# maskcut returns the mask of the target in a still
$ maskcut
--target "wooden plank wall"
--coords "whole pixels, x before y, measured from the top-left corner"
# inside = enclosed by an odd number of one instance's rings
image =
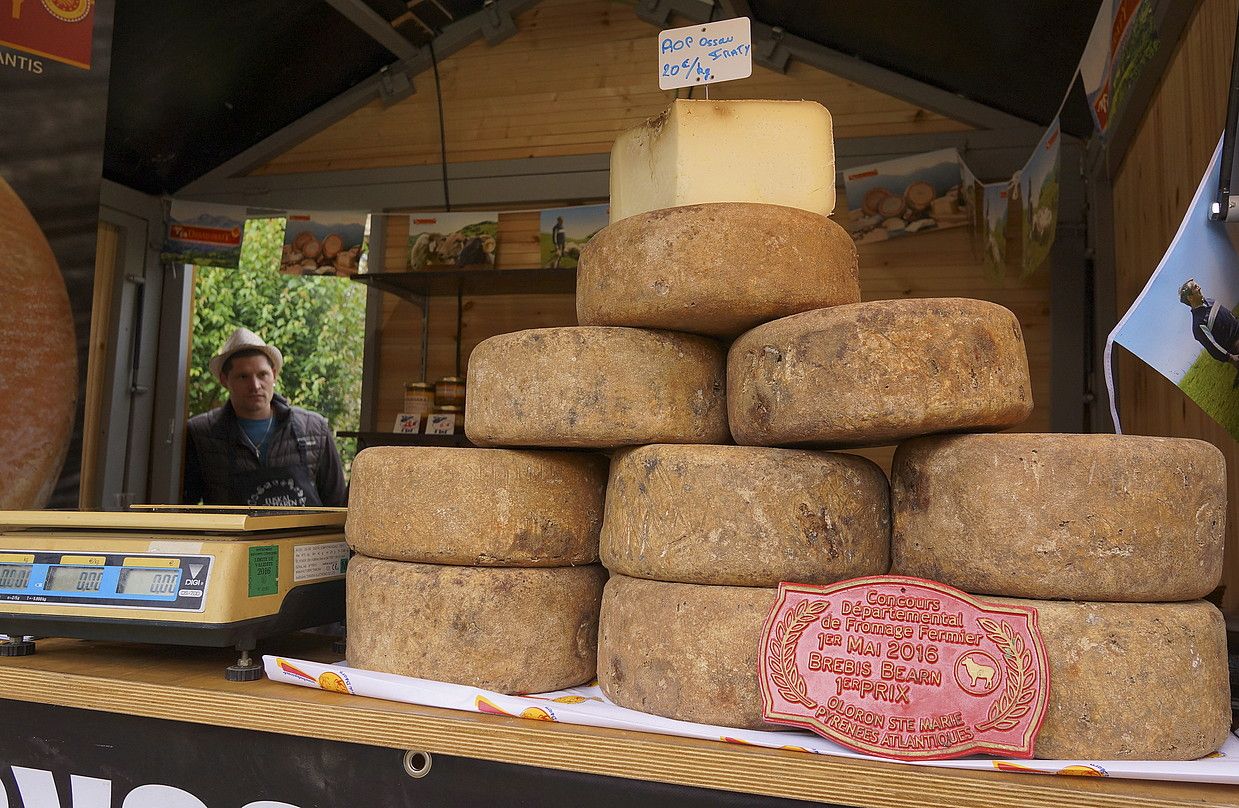
[[[1180,43],[1114,181],[1114,198],[1117,310],[1124,313],[1146,283],[1170,243],[1195,192],[1225,124],[1231,61],[1239,0],[1204,0]],[[1123,431],[1138,434],[1195,437],[1217,445],[1227,457],[1229,502],[1223,602],[1227,615],[1239,615],[1239,445],[1172,383],[1122,349],[1117,349],[1118,398]]]
[[[675,93],[658,90],[655,73],[657,29],[637,17],[632,5],[602,0],[545,0],[517,18],[518,34],[494,47],[479,41],[440,63],[448,162],[458,162],[607,153],[617,133],[661,112]],[[268,174],[437,164],[440,160],[440,137],[433,75],[426,73],[415,77],[416,94],[385,109],[377,100],[255,170],[254,174]],[[713,98],[817,99],[832,110],[836,137],[845,138],[967,129],[966,125],[802,64],[793,63],[785,76],[757,67],[751,79],[719,85],[710,90]]]

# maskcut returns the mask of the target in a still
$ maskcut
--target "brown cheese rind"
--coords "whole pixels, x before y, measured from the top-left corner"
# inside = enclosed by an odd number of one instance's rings
[[[611,571],[642,578],[698,584],[774,587],[781,581],[824,584],[848,578],[887,572],[889,564],[889,500],[887,480],[880,468],[862,457],[824,452],[728,446],[651,445],[619,453],[612,460],[601,542],[602,561]]]
[[[1050,691],[1047,711],[1034,747],[1034,757],[1045,759],[1128,760],[1191,760],[1216,751],[1226,739],[1230,724],[1230,702],[1224,620],[1218,609],[1206,602],[1153,604],[1056,602],[993,598],[997,602],[1036,607],[1050,670]]]
[[[480,343],[470,357],[467,387],[466,434],[475,444],[486,446],[610,447],[654,443],[729,443],[725,398],[725,351],[721,344],[707,337],[643,329],[599,327],[561,327],[529,330],[495,336]]]
[[[73,435],[78,385],[77,356],[73,314],[65,284],[55,256],[38,224],[14,190],[0,176],[0,326],[0,510],[41,509],[47,504],[59,478]]]
[[[728,415],[733,438],[741,445],[830,446],[836,447],[878,445],[936,432],[995,430],[1019,425],[1033,410],[1027,360],[1019,323],[1009,310],[987,301],[948,298],[875,301],[805,312],[756,327],[735,340],[728,357]]]
[[[577,271],[577,316],[579,324],[655,328],[731,338],[761,323],[800,312],[860,301],[856,246],[844,229],[823,215],[796,208],[756,203],[727,202],[669,208],[632,216],[607,227],[595,235],[582,250]]]
[[[607,697],[618,705],[674,719],[741,728],[771,728],[761,718],[763,704],[757,676],[758,649],[764,621],[776,598],[777,589],[707,586],[660,582],[613,575],[606,585],[599,627],[598,682]]]
[[[359,453],[353,464],[346,535],[351,548],[367,556],[402,561],[473,566],[553,567],[595,563],[598,559],[598,540],[607,479],[607,458],[591,453],[424,447],[372,447]]]
[[[588,682],[595,673],[598,612],[606,571],[598,565],[542,569],[484,568],[416,564],[374,559],[358,555],[351,560],[347,574],[347,660],[351,667],[473,686],[508,694],[547,692]]]
[[[1219,449],[1199,440],[1117,435],[994,434],[932,437],[905,442],[896,451],[892,472],[894,523],[892,555],[894,572],[939,580],[973,593],[1049,599],[1150,602],[1196,600],[1211,592],[1221,580],[1226,506],[1225,460]]]

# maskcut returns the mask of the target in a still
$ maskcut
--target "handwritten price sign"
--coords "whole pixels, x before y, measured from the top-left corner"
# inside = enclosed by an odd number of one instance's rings
[[[750,21],[747,16],[733,19],[663,31],[659,38],[659,88],[666,90],[747,78],[752,74],[752,51]]]

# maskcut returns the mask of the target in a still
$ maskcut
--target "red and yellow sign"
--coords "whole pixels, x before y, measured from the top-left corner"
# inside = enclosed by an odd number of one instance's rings
[[[780,584],[778,599],[766,624],[759,653],[759,675],[766,721],[806,728],[860,752],[904,760],[946,759],[977,753],[991,753],[1011,757],[1029,757],[1046,708],[1049,688],[1048,667],[1034,609],[984,602],[950,586],[922,579],[892,575],[853,579],[828,586]]]
[[[90,69],[95,4],[93,0],[0,0],[0,45],[86,69]]]

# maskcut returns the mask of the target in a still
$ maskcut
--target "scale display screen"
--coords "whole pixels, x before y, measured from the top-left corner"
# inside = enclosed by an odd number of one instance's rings
[[[166,570],[139,568],[127,568],[121,570],[117,590],[121,594],[130,594],[165,596],[173,595],[177,592],[180,576],[179,570]]]
[[[28,585],[33,567],[29,564],[6,564],[0,564],[0,589],[24,589]]]
[[[210,556],[172,556],[125,554],[72,555],[54,552],[6,553],[0,556],[0,603],[39,603],[203,611],[207,583],[213,560]]]
[[[86,567],[54,566],[49,568],[44,587],[44,591],[61,592],[98,592],[103,579],[104,569],[97,567]]]

